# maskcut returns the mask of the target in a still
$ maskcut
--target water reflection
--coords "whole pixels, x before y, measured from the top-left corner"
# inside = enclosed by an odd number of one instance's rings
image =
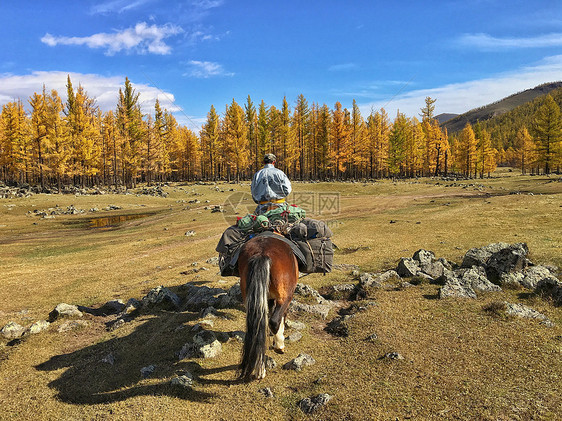
[[[131,220],[138,219],[150,216],[150,214],[130,214],[126,215],[117,215],[104,217],[100,217],[91,219],[90,220],[89,228],[108,228],[117,226],[122,223]]]

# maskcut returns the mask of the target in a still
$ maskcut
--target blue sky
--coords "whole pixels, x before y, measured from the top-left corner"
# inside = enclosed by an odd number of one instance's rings
[[[545,82],[562,80],[562,6],[557,0],[513,1],[486,0],[456,1],[294,1],[190,0],[178,2],[167,0],[37,1],[0,1],[1,18],[0,37],[5,40],[0,51],[0,105],[20,97],[25,103],[32,92],[39,92],[44,84],[65,97],[66,74],[70,74],[74,85],[82,84],[104,111],[115,108],[118,90],[127,75],[141,96],[144,112],[151,112],[156,98],[177,117],[179,122],[198,131],[212,103],[221,114],[233,98],[242,106],[249,94],[256,105],[263,99],[267,105],[280,106],[284,95],[292,107],[300,93],[308,100],[333,107],[337,100],[350,109],[355,98],[366,118],[371,109],[385,108],[393,118],[398,109],[410,116],[417,115],[426,95],[436,99],[436,114],[446,112],[461,113]]]

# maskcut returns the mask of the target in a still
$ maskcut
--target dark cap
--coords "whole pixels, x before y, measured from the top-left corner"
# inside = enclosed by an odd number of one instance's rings
[[[276,156],[274,154],[270,153],[269,153],[264,156],[264,163],[271,163],[276,162]]]

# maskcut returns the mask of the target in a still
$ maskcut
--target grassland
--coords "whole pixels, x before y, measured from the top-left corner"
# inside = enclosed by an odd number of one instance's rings
[[[105,331],[105,318],[86,316],[89,327],[59,334],[56,323],[48,331],[13,345],[0,344],[0,419],[92,420],[167,419],[375,419],[560,419],[562,372],[562,309],[518,289],[480,296],[477,300],[437,300],[437,285],[423,284],[412,288],[375,291],[370,299],[377,304],[350,320],[350,337],[336,338],[323,331],[326,321],[310,316],[297,318],[307,324],[302,341],[287,345],[287,354],[274,357],[280,365],[302,352],[312,355],[318,363],[298,373],[275,369],[262,381],[242,385],[233,381],[241,347],[236,340],[223,344],[223,353],[215,359],[178,361],[176,356],[199,317],[195,312],[161,312],[143,315],[114,332]],[[141,298],[152,288],[161,284],[176,290],[189,281],[213,287],[230,287],[237,279],[223,279],[204,261],[215,255],[214,248],[227,223],[222,213],[212,213],[208,206],[223,204],[231,194],[250,191],[248,184],[190,185],[167,186],[168,197],[125,195],[73,196],[46,195],[0,200],[0,327],[12,320],[26,326],[45,317],[60,302],[96,307],[111,299]],[[453,182],[433,179],[360,183],[294,183],[294,190],[317,200],[321,193],[339,193],[339,209],[312,216],[330,221],[338,248],[336,263],[356,264],[364,271],[380,271],[395,267],[400,257],[410,257],[420,247],[457,262],[468,249],[496,242],[527,242],[533,262],[562,266],[562,182],[557,178],[521,176],[503,169],[490,179]],[[482,308],[501,300],[524,303],[547,315],[557,326],[548,328],[533,320],[493,317]],[[72,204],[80,210],[118,205],[118,210],[42,219],[27,212]],[[309,418],[297,408],[298,400],[321,392],[335,396],[326,407]],[[214,330],[243,330],[245,316],[241,308],[222,310],[224,317],[216,320]],[[335,271],[327,276],[311,275],[301,280],[315,288],[354,281],[349,272]],[[92,216],[147,214],[110,229],[89,229]],[[197,376],[193,392],[182,392],[170,386],[169,379],[186,369]],[[382,354],[396,350],[406,359],[398,361],[380,360]],[[138,371],[151,363],[157,367],[154,375],[144,380]],[[269,400],[257,391],[270,386],[275,396]],[[114,366],[100,362],[109,352],[116,356]],[[189,274],[193,262],[210,270]],[[376,332],[376,342],[364,340]],[[193,229],[196,236],[183,235]]]

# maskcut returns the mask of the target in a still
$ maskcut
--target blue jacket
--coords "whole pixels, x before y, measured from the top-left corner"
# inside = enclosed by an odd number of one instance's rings
[[[264,168],[255,173],[251,185],[251,191],[253,199],[258,204],[261,202],[281,199],[287,196],[291,193],[292,189],[290,181],[284,172],[274,167],[274,164],[265,164]]]

